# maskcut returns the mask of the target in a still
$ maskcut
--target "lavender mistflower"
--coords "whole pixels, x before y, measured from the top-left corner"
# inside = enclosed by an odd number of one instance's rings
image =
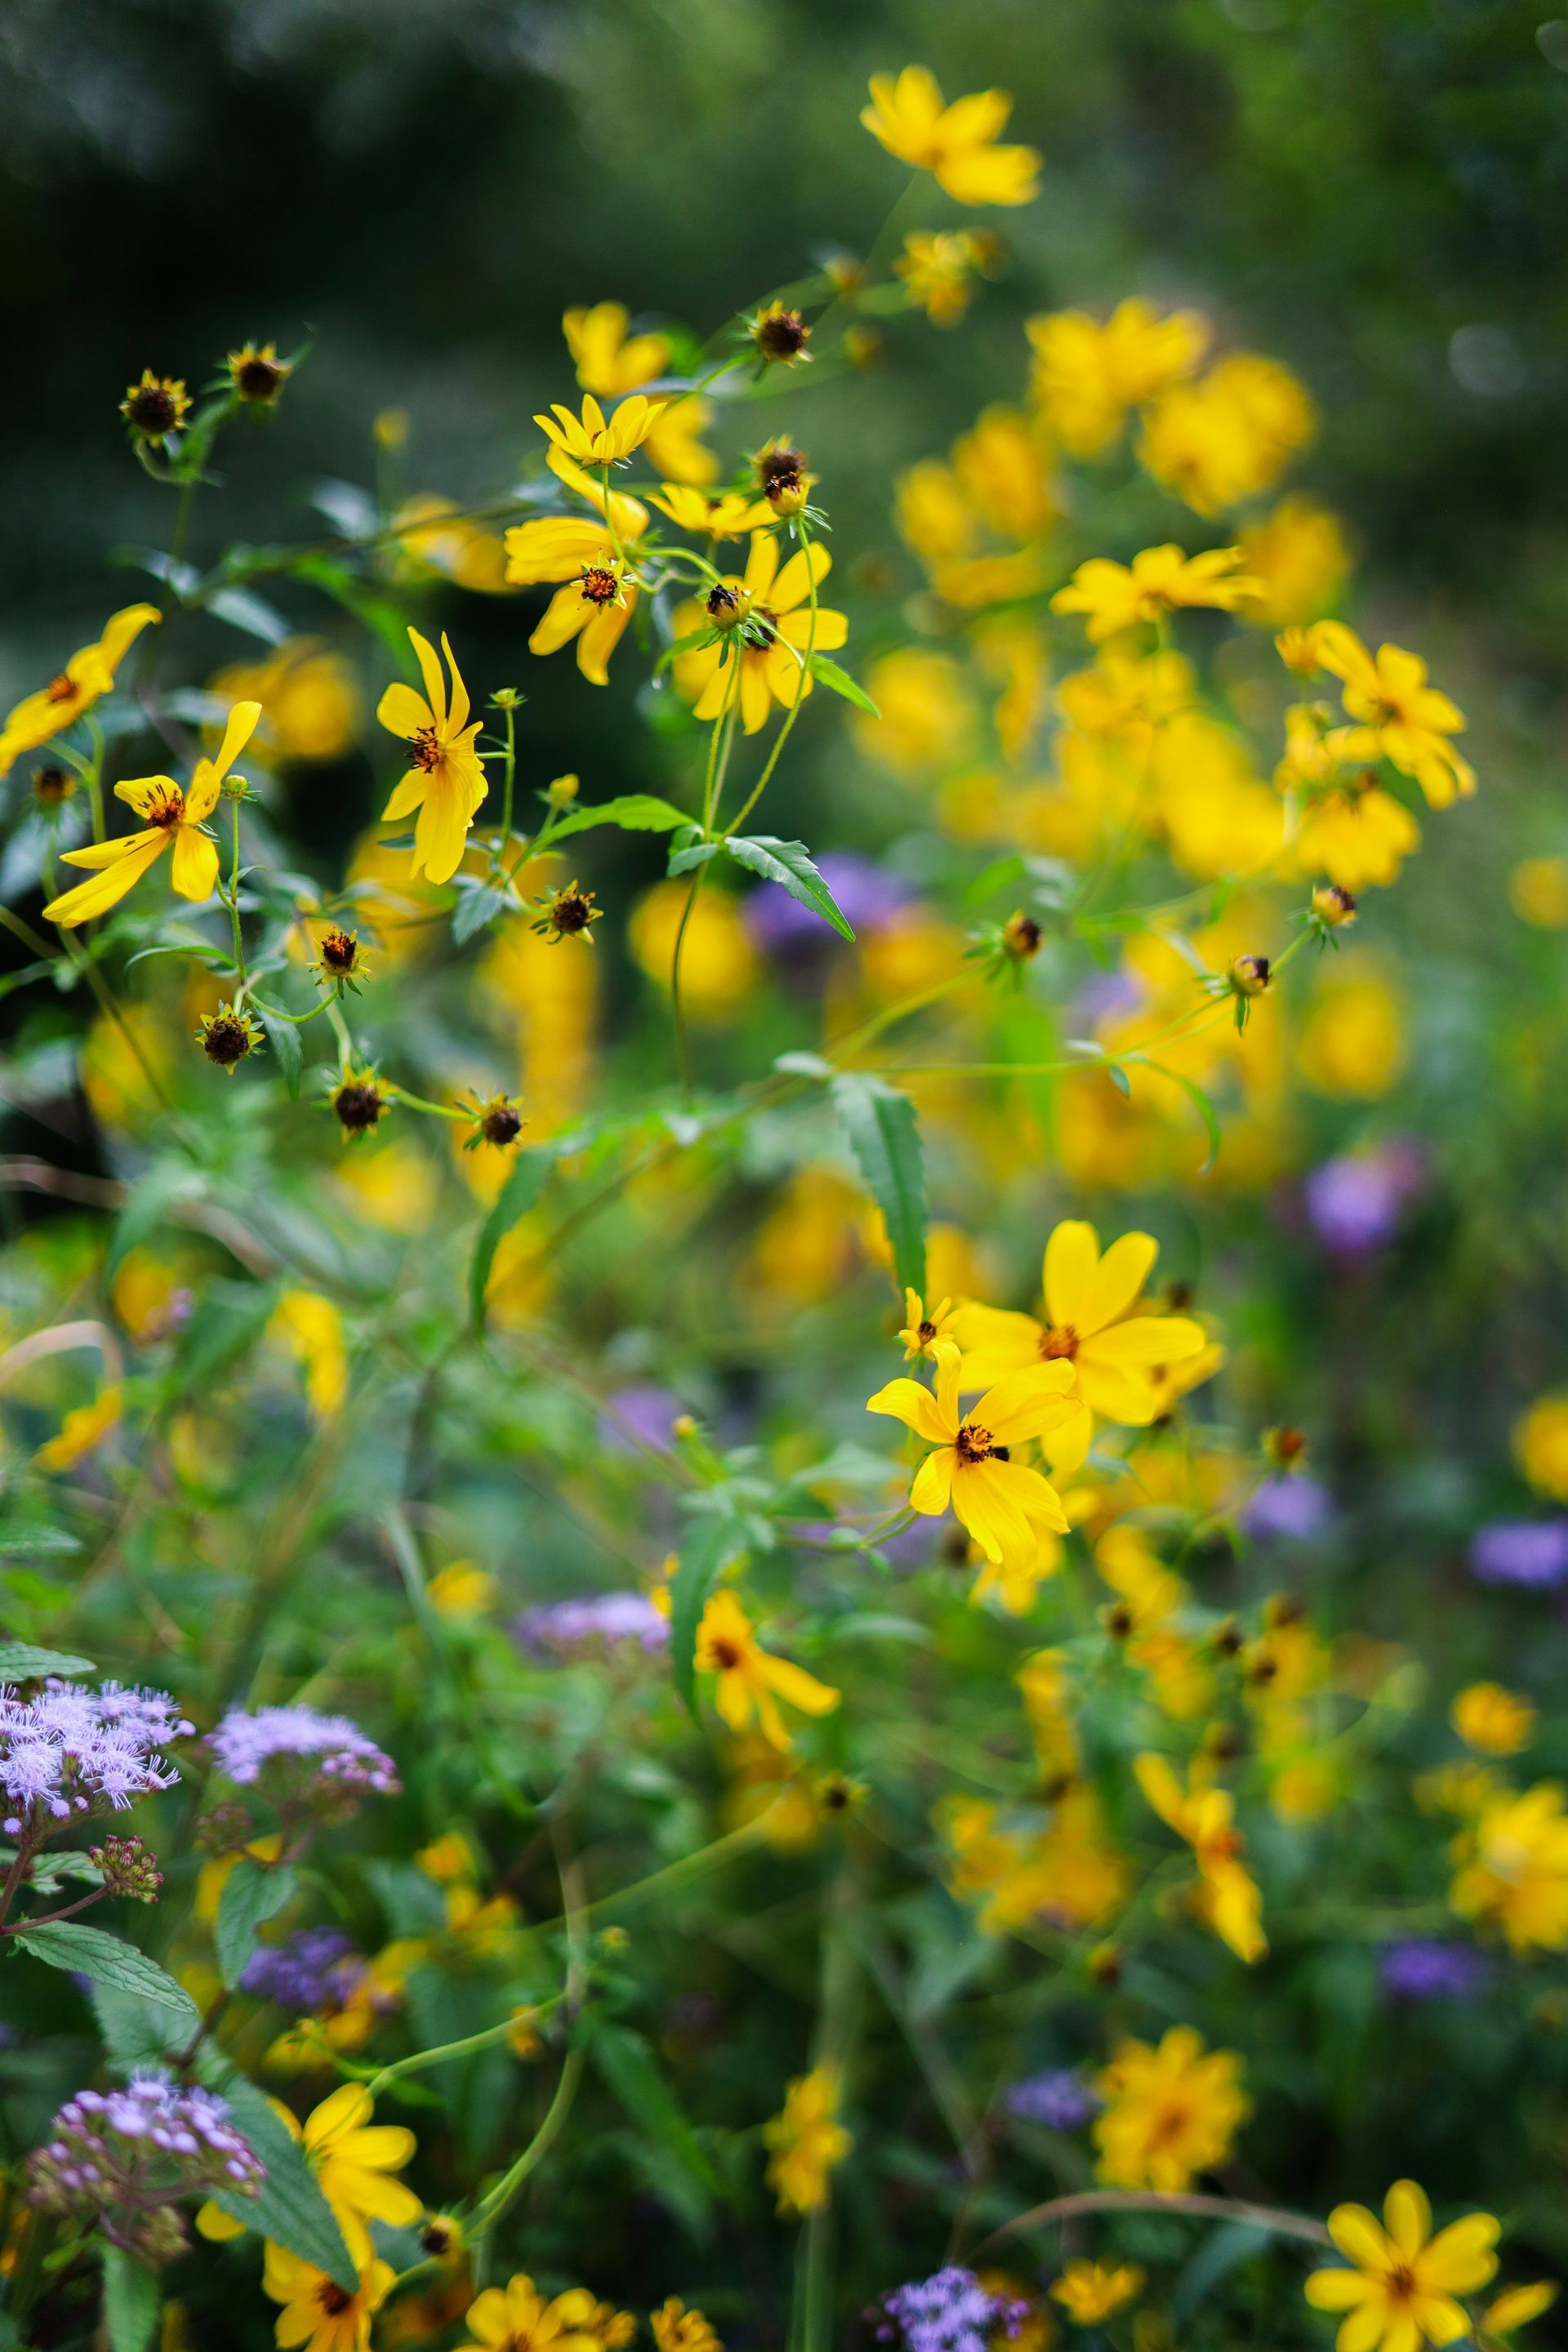
[[[1306,1542],[1322,1533],[1333,1517],[1333,1499],[1325,1487],[1308,1476],[1281,1475],[1263,1481],[1247,1502],[1242,1516],[1246,1531],[1253,1539],[1283,1538]]]
[[[1382,1990],[1389,1999],[1415,2002],[1444,1999],[1465,2000],[1473,1997],[1484,1985],[1488,1971],[1484,1957],[1468,1944],[1414,1938],[1390,1944],[1382,1953],[1380,1969]]]
[[[212,1753],[221,1771],[242,1787],[260,1784],[263,1794],[283,1810],[305,1809],[320,1820],[346,1817],[363,1795],[395,1792],[399,1785],[394,1763],[352,1720],[296,1705],[265,1706],[250,1714],[237,1708],[227,1713],[211,1736]]]
[[[259,1948],[248,1962],[240,1979],[243,1990],[268,1999],[297,2014],[312,2013],[341,2007],[361,1969],[348,1937],[330,1926],[300,1929],[279,1946]]]
[[[558,1659],[599,1654],[623,1644],[635,1644],[649,1654],[668,1644],[668,1622],[646,1595],[636,1591],[617,1591],[536,1607],[521,1613],[514,1622],[513,1633],[521,1647],[535,1656]]]
[[[135,1797],[172,1787],[180,1777],[159,1752],[167,1742],[195,1731],[168,1694],[107,1683],[95,1692],[58,1678],[50,1678],[32,1700],[24,1700],[12,1689],[0,1687],[0,1787],[5,1798],[0,1828],[10,1838],[38,1843],[56,1823],[128,1807]]]
[[[909,2284],[886,2294],[873,2318],[879,2338],[886,2343],[900,2337],[906,2352],[987,2352],[988,2339],[999,2326],[1009,2336],[1016,2334],[1027,2314],[1027,2305],[991,2294],[970,2270],[949,2265],[924,2281]]]
[[[1303,1197],[1308,1217],[1320,1241],[1335,1255],[1352,1258],[1372,1254],[1393,1241],[1407,1202],[1419,1188],[1423,1177],[1419,1156],[1409,1143],[1392,1143],[1365,1151],[1342,1155],[1322,1163],[1305,1179]]]
[[[187,2242],[183,2223],[172,2209],[180,2200],[222,2189],[253,2197],[265,2176],[263,2166],[230,2120],[226,2102],[203,2087],[181,2088],[159,2071],[138,2071],[122,2089],[81,2092],[57,2113],[47,2141],[28,2158],[28,2200],[42,2212],[92,2221],[111,2242],[153,2262],[165,2261],[184,2251]]]
[[[1568,1518],[1536,1521],[1496,1522],[1479,1529],[1472,1540],[1468,1556],[1471,1572],[1479,1580],[1536,1589],[1553,1587],[1568,1576]]]
[[[609,1451],[626,1454],[637,1452],[637,1440],[654,1449],[668,1449],[673,1423],[687,1408],[674,1391],[651,1383],[634,1383],[613,1393],[606,1401],[608,1409],[600,1418],[597,1433],[599,1444]]]
[[[1100,2101],[1071,2069],[1047,2069],[1012,2086],[1006,2095],[1006,2108],[1015,2116],[1058,2131],[1073,2130],[1087,2122],[1098,2112]]]

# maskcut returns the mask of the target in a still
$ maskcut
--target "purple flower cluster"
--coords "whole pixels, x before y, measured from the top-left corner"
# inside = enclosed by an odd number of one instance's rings
[[[827,851],[816,863],[826,885],[852,929],[858,932],[887,926],[908,903],[911,895],[906,884],[853,851]],[[744,919],[754,943],[765,953],[784,961],[805,960],[816,950],[832,946],[836,936],[824,919],[795,899],[778,883],[767,883],[753,890],[744,901]]]
[[[1361,1152],[1342,1155],[1321,1164],[1305,1180],[1303,1197],[1309,1221],[1324,1246],[1337,1256],[1365,1256],[1387,1245],[1395,1236],[1405,1205],[1423,1182],[1423,1166],[1415,1148],[1408,1142],[1394,1142]]]
[[[1068,2131],[1081,2126],[1098,2112],[1100,2102],[1071,2069],[1048,2069],[1017,2083],[1006,2093],[1007,2110],[1019,2119],[1059,2131]]]
[[[1000,2327],[1009,2336],[1016,2333],[1027,2313],[1027,2305],[990,2294],[971,2270],[949,2265],[924,2281],[909,2284],[886,2294],[874,2318],[878,2337],[884,2342],[900,2336],[907,2352],[986,2352],[988,2338]]]
[[[1568,1574],[1568,1518],[1536,1521],[1496,1522],[1479,1529],[1471,1542],[1469,1556],[1471,1571],[1479,1580],[1542,1590],[1560,1584]]]
[[[279,1946],[258,1949],[245,1969],[240,1981],[244,1990],[270,2000],[297,2014],[316,2013],[342,2007],[343,1998],[361,1971],[361,1962],[352,1953],[351,1939],[335,1928],[320,1927],[300,1929]]]
[[[634,1591],[618,1591],[536,1607],[521,1613],[513,1622],[513,1635],[522,1648],[534,1656],[560,1659],[600,1654],[618,1645],[633,1643],[649,1654],[668,1644],[668,1622],[646,1595]]]
[[[36,1839],[55,1822],[128,1807],[136,1796],[168,1788],[180,1779],[158,1751],[171,1739],[192,1736],[194,1726],[180,1717],[175,1701],[166,1694],[106,1683],[97,1692],[52,1677],[34,1698],[25,1701],[12,1689],[0,1689],[0,1781],[6,1801],[0,1826],[8,1837]]]
[[[1391,1943],[1381,1956],[1381,1984],[1386,1998],[1409,2002],[1469,1999],[1482,1989],[1488,1973],[1484,1956],[1467,1944],[1415,1938]]]
[[[254,2196],[265,2177],[264,2167],[230,2121],[227,2104],[205,2088],[179,2088],[166,2075],[152,2071],[135,2073],[124,2087],[105,2093],[84,2090],[59,2110],[51,2126],[51,2137],[28,2157],[28,2200],[37,2210],[57,2215],[95,2219],[108,2238],[155,2262],[170,2259],[186,2244],[183,2227],[170,2208],[180,2200],[221,2189]]]
[[[1254,1539],[1282,1538],[1306,1542],[1322,1533],[1333,1517],[1333,1500],[1325,1486],[1307,1476],[1280,1475],[1263,1481],[1248,1499],[1242,1513],[1246,1533]]]
[[[303,1805],[322,1818],[352,1810],[360,1796],[395,1792],[400,1787],[393,1761],[346,1717],[324,1715],[298,1705],[265,1706],[251,1714],[235,1708],[226,1715],[210,1738],[214,1757],[221,1771],[241,1786],[262,1785],[263,1793],[284,1809]]]
[[[600,1416],[597,1432],[598,1443],[607,1450],[623,1454],[636,1453],[637,1441],[651,1448],[662,1450],[669,1447],[673,1422],[687,1410],[680,1397],[672,1391],[654,1383],[633,1383],[615,1392],[606,1400],[608,1410]]]

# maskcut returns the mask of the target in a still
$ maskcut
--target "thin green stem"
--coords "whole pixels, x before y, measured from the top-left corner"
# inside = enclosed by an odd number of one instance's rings
[[[366,2089],[373,2101],[393,2082],[502,2042],[515,2032],[517,2020],[510,2017],[499,2024],[447,2043],[418,2052],[385,2066],[366,2079]],[[547,2015],[566,1998],[564,1990],[531,2008],[531,2019]]]
[[[818,621],[816,568],[813,561],[813,546],[803,516],[798,520],[801,550],[806,569],[809,600],[808,635],[804,653],[796,656],[799,666],[795,696],[755,786],[734,819],[725,829],[725,839],[736,833],[764,792],[792,731],[808,689]]]

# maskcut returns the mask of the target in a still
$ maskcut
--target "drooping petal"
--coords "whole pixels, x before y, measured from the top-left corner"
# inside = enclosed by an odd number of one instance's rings
[[[395,788],[383,814],[383,822],[404,818],[421,806],[426,797],[429,780],[426,771],[415,769],[409,771]]]
[[[771,710],[773,700],[768,670],[768,656],[748,652],[742,657],[740,704],[742,727],[747,735],[754,734],[765,725]]]
[[[766,1683],[782,1700],[802,1712],[819,1717],[832,1711],[840,1704],[841,1692],[825,1684],[795,1663],[765,1653],[761,1671]]]
[[[924,1516],[939,1516],[949,1507],[956,1457],[952,1445],[942,1445],[927,1456],[918,1470],[910,1489],[910,1503],[915,1510]]]
[[[1016,1372],[982,1395],[974,1408],[973,1418],[985,1427],[998,1443],[1009,1445],[1035,1438],[1068,1417],[1064,1399],[1075,1383],[1072,1365],[1060,1360]]]
[[[377,707],[377,720],[391,733],[406,741],[435,725],[434,715],[426,700],[405,683],[397,680],[386,688]]]
[[[576,657],[580,671],[590,683],[602,686],[607,684],[607,663],[630,621],[637,601],[637,590],[627,587],[620,603],[595,612],[580,633]]]
[[[1336,2338],[1337,2352],[1373,2352],[1384,2337],[1390,2320],[1390,2308],[1386,2294],[1372,2282],[1365,2282],[1367,2292],[1359,2305],[1352,2311],[1342,2324]]]
[[[957,1426],[955,1411],[952,1418],[943,1417],[939,1399],[921,1384],[906,1377],[899,1377],[878,1391],[867,1403],[867,1411],[898,1418],[927,1442],[937,1445],[951,1444]]]
[[[1447,2295],[1417,2294],[1411,2299],[1410,2315],[1421,2336],[1433,2345],[1443,2347],[1470,2333],[1470,2321],[1462,2305]]]
[[[413,866],[416,875],[422,870],[433,884],[448,881],[461,863],[466,846],[468,821],[468,798],[452,777],[443,774],[430,778],[416,825]]]
[[[743,583],[755,602],[766,604],[771,601],[769,594],[778,568],[778,548],[773,533],[760,530],[752,537],[749,547]]]
[[[411,626],[408,635],[418,662],[437,734],[445,732],[447,715],[447,691],[439,659],[433,646],[417,631]]]
[[[809,550],[803,548],[791,556],[779,572],[768,602],[775,613],[792,613],[796,606],[806,606],[813,581],[819,586],[832,567],[832,553],[818,541],[812,541]]]
[[[1173,1316],[1134,1316],[1095,1332],[1090,1351],[1097,1362],[1129,1367],[1152,1366],[1180,1360],[1202,1352],[1209,1341],[1202,1327],[1191,1318]]]
[[[71,929],[100,915],[118,903],[169,845],[170,835],[162,829],[126,838],[121,854],[86,881],[56,898],[43,909],[45,919]]]
[[[1097,1333],[1128,1311],[1142,1289],[1156,1256],[1159,1246],[1152,1237],[1139,1231],[1121,1236],[1103,1255],[1087,1284],[1075,1323],[1081,1337]]]
[[[1082,1221],[1064,1221],[1056,1227],[1047,1242],[1044,1255],[1043,1277],[1046,1304],[1052,1325],[1077,1328],[1099,1258],[1098,1238],[1093,1227]]]
[[[213,766],[216,776],[219,781],[227,774],[235,761],[248,742],[262,715],[262,705],[254,699],[235,702],[229,712],[221,746]]]
[[[1053,1471],[1064,1476],[1077,1473],[1086,1459],[1092,1438],[1094,1423],[1093,1414],[1080,1399],[1073,1402],[1068,1416],[1057,1428],[1042,1433],[1042,1453]]]
[[[1032,1553],[1037,1544],[1026,1517],[1013,1497],[1000,1474],[1014,1466],[987,1460],[971,1464],[957,1460],[952,1483],[952,1508],[992,1562]]]
[[[558,590],[528,640],[530,650],[537,655],[549,655],[566,644],[585,624],[595,609],[582,595],[580,585],[574,581]]]
[[[210,898],[218,879],[219,859],[216,843],[189,824],[183,824],[176,829],[170,879],[174,891],[190,900],[198,901]]]
[[[447,635],[442,632],[441,647],[450,674],[451,683],[451,698],[447,730],[455,736],[468,725],[470,708],[469,697],[451,650]]]

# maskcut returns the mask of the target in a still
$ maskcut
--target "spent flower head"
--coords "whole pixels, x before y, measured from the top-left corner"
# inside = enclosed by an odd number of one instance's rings
[[[237,1010],[226,1000],[220,1000],[216,1012],[203,1016],[194,1037],[208,1059],[231,1077],[237,1066],[265,1044],[265,1030],[246,1009]]]
[[[120,409],[135,437],[147,441],[159,441],[178,431],[184,425],[192,406],[184,380],[156,376],[145,367],[139,382],[128,387]]]

